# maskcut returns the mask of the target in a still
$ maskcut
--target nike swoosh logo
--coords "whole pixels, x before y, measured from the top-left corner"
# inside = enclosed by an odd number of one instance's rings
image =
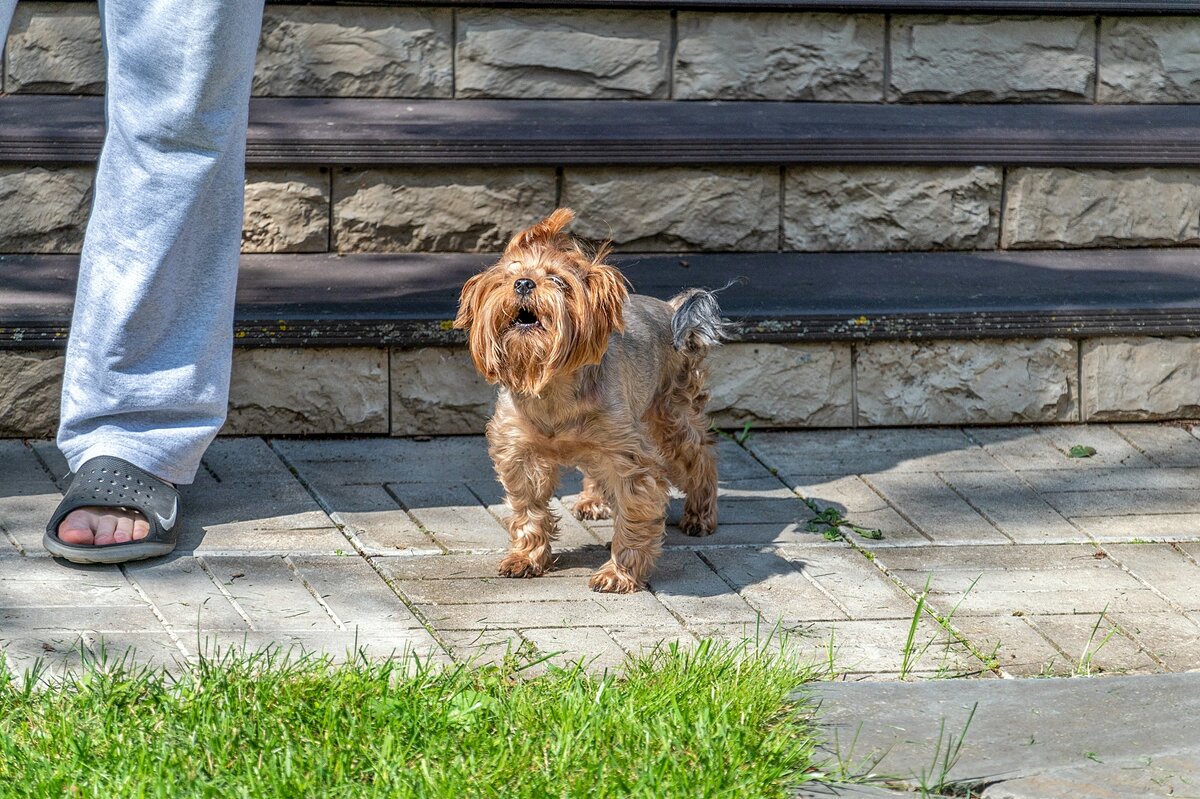
[[[160,515],[156,513],[156,518],[163,528],[165,530],[171,530],[176,522],[178,507],[178,501],[177,499],[173,501],[172,511],[169,518],[164,518]]]

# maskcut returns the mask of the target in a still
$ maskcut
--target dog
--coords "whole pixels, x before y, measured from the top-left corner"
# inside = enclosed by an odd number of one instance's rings
[[[487,426],[488,449],[512,513],[507,523],[511,549],[498,566],[501,577],[537,577],[550,569],[558,519],[548,506],[563,467],[577,466],[583,474],[583,491],[573,511],[579,519],[614,519],[611,559],[590,577],[589,586],[595,591],[625,593],[643,589],[662,551],[669,483],[686,493],[680,530],[695,537],[713,533],[717,525],[717,459],[706,411],[708,396],[704,356],[724,338],[724,325],[713,293],[690,288],[668,301],[630,293],[624,276],[606,261],[608,246],[593,251],[563,232],[575,213],[562,207],[538,223],[512,237],[498,263],[470,278],[463,287],[454,327],[467,331],[470,353],[477,369],[491,383],[500,385],[495,412]]]

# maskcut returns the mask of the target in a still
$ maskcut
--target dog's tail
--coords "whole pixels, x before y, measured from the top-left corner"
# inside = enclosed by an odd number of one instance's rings
[[[702,289],[691,288],[670,299],[669,303],[675,310],[672,320],[673,342],[676,349],[684,353],[701,355],[710,348],[719,345],[726,337],[726,322],[722,319],[720,309],[714,292]]]

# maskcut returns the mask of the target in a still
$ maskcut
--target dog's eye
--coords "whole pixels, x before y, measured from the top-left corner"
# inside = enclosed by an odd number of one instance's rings
[[[567,286],[566,281],[559,277],[554,275],[550,275],[548,279],[557,287],[562,290],[566,290]]]

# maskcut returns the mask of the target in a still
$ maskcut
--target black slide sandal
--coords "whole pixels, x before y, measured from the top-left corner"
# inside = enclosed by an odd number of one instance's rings
[[[120,458],[101,456],[86,461],[72,477],[70,485],[47,526],[42,545],[52,554],[75,563],[119,563],[166,555],[175,549],[178,536],[179,494],[174,487]],[[58,528],[69,513],[82,507],[112,507],[136,511],[146,518],[150,526],[150,533],[143,539],[107,545],[74,545],[63,542],[57,535]]]

